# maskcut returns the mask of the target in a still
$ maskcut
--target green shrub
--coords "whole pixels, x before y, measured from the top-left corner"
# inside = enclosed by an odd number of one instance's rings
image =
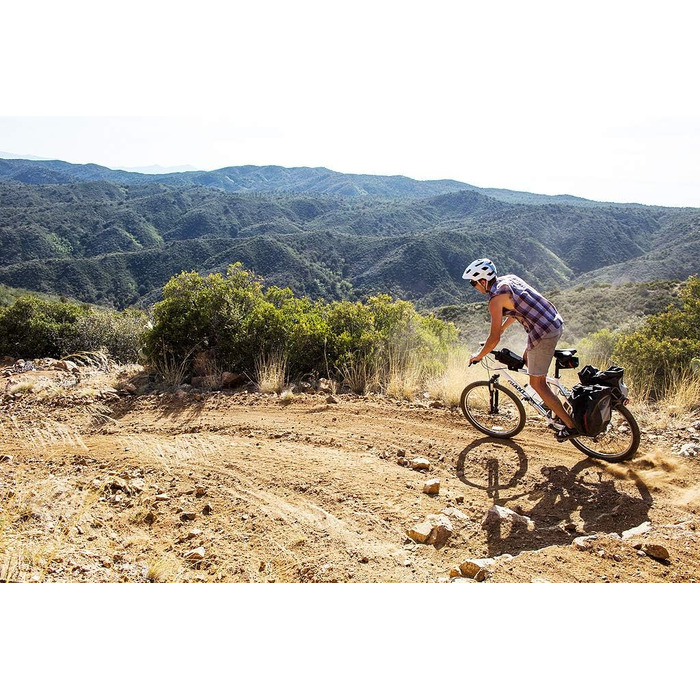
[[[641,328],[633,333],[622,335],[615,348],[615,356],[621,365],[630,371],[638,383],[646,385],[658,395],[663,394],[665,387],[672,385],[675,377],[688,374],[692,366],[692,360],[700,354],[700,278],[690,277],[679,293],[682,308],[670,308],[666,311],[649,317]]]
[[[347,371],[362,369],[363,376],[385,375],[390,368],[420,361],[424,372],[434,371],[446,355],[448,348],[458,338],[454,326],[434,318],[420,315],[409,302],[392,300],[388,295],[371,296],[366,303],[345,301],[329,303],[296,297],[289,289],[263,288],[263,281],[237,263],[229,268],[226,275],[214,274],[205,277],[193,272],[181,274],[171,279],[165,287],[163,301],[154,306],[154,323],[146,338],[146,353],[154,363],[166,356],[177,362],[188,362],[197,350],[213,353],[219,368],[253,374],[262,357],[283,356],[289,376],[294,377],[313,372],[342,378]]]
[[[139,311],[112,312],[94,309],[88,305],[72,303],[63,300],[53,301],[30,295],[24,295],[15,300],[10,306],[0,309],[0,355],[34,358],[47,357],[60,357],[72,353],[103,350],[118,362],[134,362],[138,359],[148,321],[146,314]]]
[[[148,326],[148,317],[144,312],[135,310],[128,310],[121,313],[91,310],[89,314],[79,317],[74,324],[70,337],[70,342],[65,348],[65,352],[97,351],[104,350],[116,361],[120,363],[133,363],[138,361],[140,353]]]
[[[89,306],[60,301],[50,301],[27,295],[18,297],[12,305],[0,310],[0,354],[16,357],[29,357],[34,358],[52,356],[60,356],[71,350],[76,321],[90,313]]]

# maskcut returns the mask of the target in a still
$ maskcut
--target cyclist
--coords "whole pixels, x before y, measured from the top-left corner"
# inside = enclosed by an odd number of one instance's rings
[[[523,357],[527,365],[531,386],[539,395],[547,407],[552,410],[564,425],[556,434],[557,440],[562,442],[579,434],[571,418],[556,395],[550,390],[546,382],[546,375],[563,328],[563,321],[556,309],[547,299],[516,275],[504,275],[498,278],[495,264],[485,257],[474,261],[465,269],[463,275],[480,293],[488,295],[491,326],[489,337],[480,351],[471,356],[469,364],[477,363],[498,345],[503,331],[517,319],[527,331],[527,347]]]

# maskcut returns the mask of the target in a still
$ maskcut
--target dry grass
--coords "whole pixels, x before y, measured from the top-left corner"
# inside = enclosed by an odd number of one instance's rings
[[[412,400],[422,389],[424,372],[419,364],[410,360],[403,362],[394,361],[390,363],[388,374],[385,384],[385,392],[387,396],[394,398]]]
[[[375,392],[381,389],[380,373],[377,363],[367,358],[359,358],[347,363],[343,365],[340,371],[343,379],[343,384],[349,388],[352,392],[362,395],[371,392]]]
[[[466,385],[474,381],[486,378],[487,374],[485,370],[478,365],[469,368],[468,363],[471,354],[464,346],[454,350],[447,359],[445,370],[441,373],[430,378],[426,385],[426,389],[432,396],[441,400],[445,405],[453,407],[458,406],[462,391]]]
[[[184,569],[179,561],[174,555],[166,553],[158,558],[149,565],[146,575],[147,580],[154,583],[176,582],[180,580]]]
[[[15,384],[9,384],[7,388],[7,393],[13,395],[27,394],[34,393],[37,387],[37,382],[33,379],[25,379]]]
[[[287,362],[286,358],[282,352],[262,353],[255,361],[255,376],[259,389],[263,393],[281,393],[287,384]]]

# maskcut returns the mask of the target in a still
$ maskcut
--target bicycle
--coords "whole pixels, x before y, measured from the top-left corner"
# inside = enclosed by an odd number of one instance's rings
[[[500,362],[502,366],[493,366],[487,355],[480,362],[492,376],[486,381],[475,381],[464,388],[460,400],[460,407],[467,420],[482,433],[497,438],[512,438],[524,428],[526,420],[524,404],[529,404],[546,419],[549,428],[556,431],[564,427],[560,419],[545,405],[532,387],[528,385],[524,387],[509,372],[530,375],[524,368],[525,363],[521,357],[507,350],[489,352]],[[634,417],[625,404],[628,400],[624,397],[613,402],[610,421],[602,433],[594,437],[581,435],[570,439],[574,446],[586,455],[609,462],[622,462],[632,457],[637,451],[640,441],[640,429]],[[560,370],[573,368],[578,365],[578,358],[570,359],[577,353],[575,349],[555,350],[555,377],[546,376],[546,381],[550,388],[564,399],[562,403],[570,412],[569,398],[572,392],[560,382]],[[510,387],[499,381],[502,374]]]

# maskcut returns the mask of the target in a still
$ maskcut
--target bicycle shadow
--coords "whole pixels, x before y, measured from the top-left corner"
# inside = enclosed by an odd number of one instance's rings
[[[473,441],[459,455],[456,469],[458,478],[467,486],[484,491],[494,505],[507,506],[510,502],[519,501],[511,509],[531,520],[529,528],[525,519],[493,522],[485,530],[489,556],[513,555],[554,545],[570,545],[575,538],[590,533],[620,533],[649,519],[649,511],[653,503],[651,493],[641,479],[631,478],[626,489],[619,488],[619,481],[607,478],[604,464],[587,457],[570,466],[560,465],[543,467],[539,475],[528,473],[529,461],[524,449],[514,441],[487,437]],[[628,494],[630,482],[636,490],[634,494]]]
[[[524,494],[510,495],[506,498],[501,498],[501,491],[513,488],[521,481],[528,471],[528,459],[522,447],[512,440],[487,437],[472,441],[460,454],[457,460],[457,477],[468,486],[486,491],[487,495],[496,503],[501,504]],[[486,445],[490,446],[494,449],[486,450],[481,458],[468,460],[469,454]],[[505,454],[507,447],[515,451],[515,456],[509,459]]]
[[[634,480],[638,495],[631,495],[617,487],[617,483],[611,479],[604,479],[605,471],[601,464],[586,457],[571,467],[560,465],[542,468],[542,477],[528,490],[527,499],[536,503],[530,508],[519,508],[519,512],[531,520],[531,529],[522,523],[497,522],[486,529],[489,556],[495,556],[506,553],[514,555],[524,551],[540,549],[555,545],[570,545],[576,537],[592,533],[620,533],[649,519],[648,513],[654,501],[649,490],[641,480]],[[592,474],[586,470],[596,469]]]

